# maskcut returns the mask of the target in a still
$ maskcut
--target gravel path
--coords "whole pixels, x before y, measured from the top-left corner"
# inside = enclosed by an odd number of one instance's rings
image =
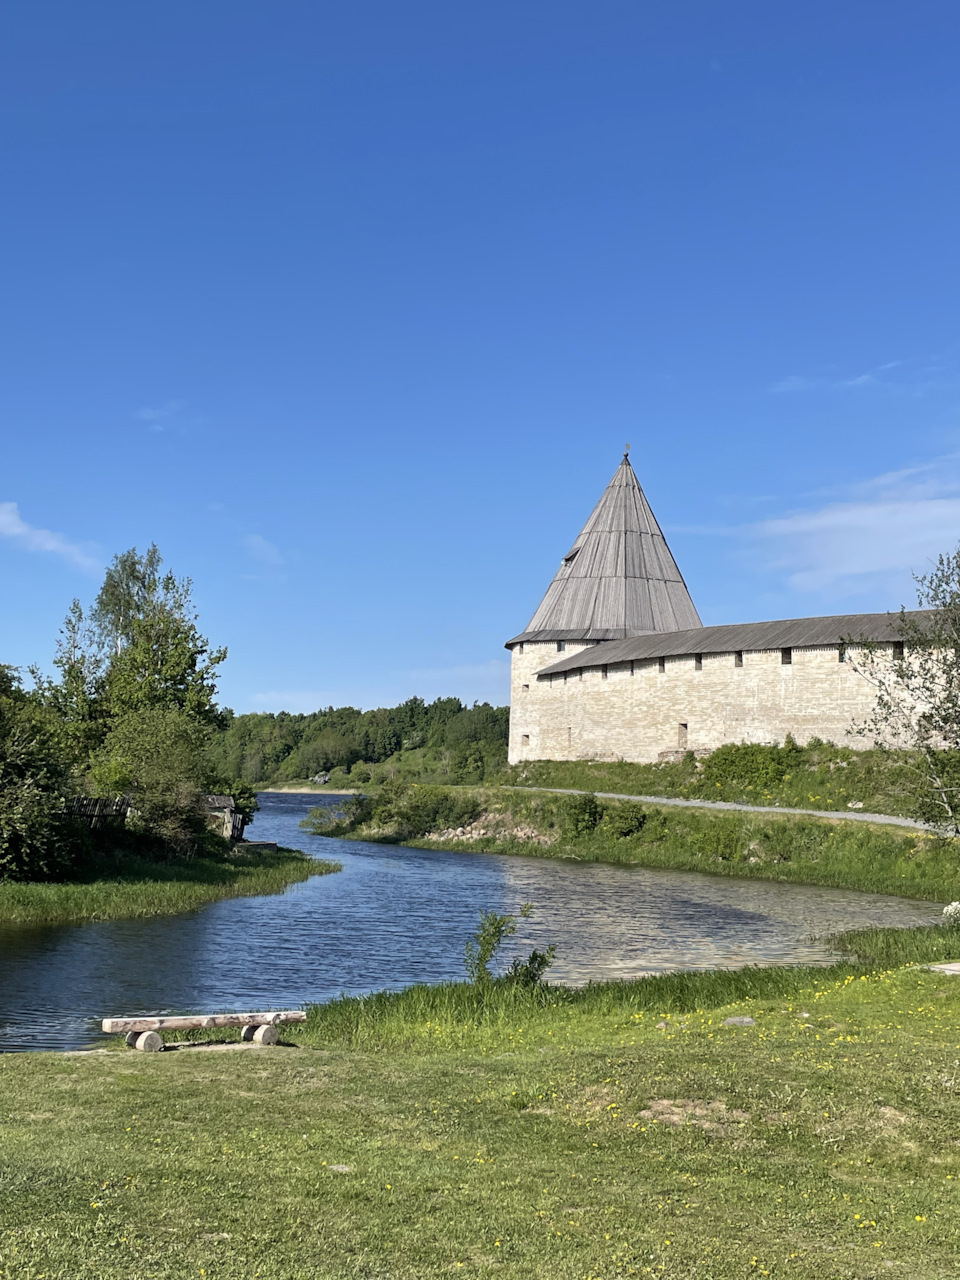
[[[928,825],[903,817],[854,811],[826,811],[776,806],[762,806],[728,802],[616,793],[590,792],[582,789],[572,789],[537,787],[507,787],[519,791],[538,791],[559,794],[593,794],[600,798],[636,801],[667,806],[703,808],[718,810],[811,816],[836,820],[865,822],[924,830],[931,829]]]

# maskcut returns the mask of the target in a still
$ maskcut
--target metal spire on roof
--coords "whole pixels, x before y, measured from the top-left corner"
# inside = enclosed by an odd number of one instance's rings
[[[521,639],[620,639],[644,633],[677,631],[702,626],[681,574],[630,463],[628,443],[623,460],[563,562]]]

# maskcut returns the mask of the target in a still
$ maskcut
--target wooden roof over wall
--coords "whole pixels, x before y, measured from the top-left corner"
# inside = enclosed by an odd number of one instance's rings
[[[886,642],[900,640],[899,613],[841,615],[694,628],[603,642],[562,659],[538,672],[538,679],[556,674],[624,662],[664,657],[721,654],[794,648],[799,649],[838,645],[844,642]],[[909,611],[907,618],[922,620],[930,611]]]

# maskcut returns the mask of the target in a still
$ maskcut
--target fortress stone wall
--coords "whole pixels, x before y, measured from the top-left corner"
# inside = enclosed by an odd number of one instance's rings
[[[790,661],[785,663],[782,649],[668,657],[614,663],[538,678],[560,655],[555,641],[528,641],[513,645],[509,758],[512,764],[535,759],[655,761],[664,753],[682,750],[709,751],[728,742],[782,742],[789,733],[801,744],[814,737],[863,749],[865,741],[852,733],[853,725],[868,718],[875,700],[875,687],[856,670],[857,650],[833,645],[788,650]],[[563,657],[595,647],[589,644],[565,642]],[[892,651],[892,643],[879,648]]]

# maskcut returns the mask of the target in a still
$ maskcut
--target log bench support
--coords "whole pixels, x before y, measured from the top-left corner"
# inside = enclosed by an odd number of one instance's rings
[[[143,1052],[157,1052],[164,1048],[161,1031],[237,1027],[241,1028],[241,1040],[262,1045],[276,1045],[279,1040],[278,1026],[283,1023],[306,1022],[306,1013],[300,1010],[286,1010],[273,1012],[183,1016],[128,1018],[107,1018],[102,1020],[102,1030],[109,1034],[124,1034],[127,1045]]]

